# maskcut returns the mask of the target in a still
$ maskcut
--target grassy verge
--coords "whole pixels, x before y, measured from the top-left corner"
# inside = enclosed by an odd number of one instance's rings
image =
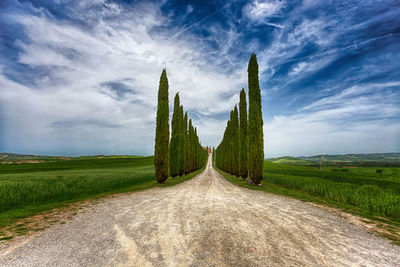
[[[39,164],[28,164],[0,166],[0,241],[10,239],[14,235],[30,231],[32,224],[25,218],[39,214],[45,214],[56,208],[64,208],[86,200],[99,198],[114,194],[144,190],[157,187],[162,188],[172,186],[188,180],[200,173],[205,168],[180,177],[170,178],[163,184],[156,183],[154,175],[153,157],[126,158],[78,159],[68,161],[54,162]]]
[[[311,202],[340,209],[345,212],[357,215],[361,217],[365,218],[364,222],[371,223],[384,230],[380,233],[396,242],[395,243],[400,244],[400,217],[389,216],[384,212],[394,212],[391,214],[397,214],[399,206],[395,206],[398,200],[398,184],[400,180],[392,176],[383,177],[368,168],[364,169],[360,168],[343,172],[341,171],[334,171],[330,168],[323,168],[321,171],[315,168],[266,162],[264,166],[264,179],[259,187],[248,183],[248,181],[226,173],[216,168],[227,180],[236,185],[247,188],[286,196],[309,202]],[[387,172],[397,175],[399,170],[384,170]]]

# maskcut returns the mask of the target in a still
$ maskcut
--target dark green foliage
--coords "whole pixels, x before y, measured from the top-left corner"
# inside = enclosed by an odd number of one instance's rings
[[[381,169],[377,169],[376,172],[378,174],[382,174],[383,172],[383,170]]]
[[[232,113],[233,117],[232,118],[232,158],[232,174],[233,174],[240,177],[239,172],[240,150],[240,131],[239,127],[238,110],[236,105]]]
[[[207,160],[208,154],[205,149],[203,149],[200,143],[199,138],[197,134],[197,130],[192,124],[191,118],[188,125],[188,116],[186,112],[183,116],[183,106],[176,107],[176,106],[180,104],[175,105],[176,112],[174,111],[177,115],[175,121],[173,115],[173,129],[176,122],[177,141],[175,141],[173,137],[174,135],[174,128],[173,133],[171,138],[170,155],[177,160],[171,161],[171,163],[176,165],[173,170],[171,166],[171,177],[172,175],[172,170],[176,171],[175,176],[185,174],[201,169],[205,165]],[[178,148],[174,149],[175,143],[176,143]]]
[[[178,152],[180,154],[179,171],[179,176],[185,174],[186,151],[185,147],[185,143],[186,133],[187,133],[184,118],[183,110],[183,106],[181,104],[179,112],[179,120],[178,122],[180,126],[179,129],[179,134],[178,139],[179,139],[178,143],[179,147]]]
[[[214,146],[212,149],[212,158],[214,165],[215,163],[216,157],[216,153],[215,148]]]
[[[180,106],[179,93],[177,93],[174,99],[174,110],[172,118],[171,137],[169,152],[169,157],[170,163],[169,168],[171,177],[175,177],[179,175],[179,166],[181,159],[181,155],[179,152],[179,140],[180,128],[181,128],[179,116],[180,116]]]
[[[216,150],[216,165],[223,170],[234,175],[238,175],[239,169],[239,131],[238,112],[236,106],[235,109],[230,112],[230,119],[227,123],[227,126],[225,130],[223,138],[220,144]]]
[[[160,183],[162,183],[166,181],[168,177],[169,163],[169,118],[168,81],[166,71],[167,70],[163,69],[160,79],[159,85],[158,98],[156,125],[155,148],[154,156],[155,176],[156,180]]]
[[[240,151],[239,170],[239,174],[243,179],[247,178],[248,174],[248,134],[247,111],[247,107],[246,94],[244,88],[241,89],[240,96],[239,108],[240,116]]]
[[[199,156],[198,154],[200,150],[199,145],[199,139],[197,135],[197,129],[198,128],[194,127],[194,145],[193,143],[194,147],[194,169],[197,169],[201,167],[197,165],[199,164],[198,161],[198,156]]]
[[[256,55],[257,54],[253,53],[249,61],[248,68],[248,78],[249,98],[248,137],[249,142],[248,149],[248,156],[249,154],[248,162],[249,176],[252,181],[256,184],[260,184],[263,178],[264,147],[263,132],[263,125],[261,101],[261,92],[259,84],[258,69],[258,65]]]
[[[184,118],[184,124],[183,122],[184,128],[184,154],[185,158],[184,163],[184,170],[185,174],[189,173],[190,171],[189,164],[190,166],[189,151],[189,140],[188,121],[188,115],[186,111]]]
[[[194,169],[194,152],[195,154],[194,147],[194,129],[192,125],[192,121],[193,120],[189,119],[189,144],[188,151],[189,151],[188,155],[189,163],[188,168],[190,169],[187,171],[192,172]]]
[[[252,54],[249,62],[248,69],[249,97],[249,114],[247,110],[246,95],[243,87],[240,93],[240,102],[239,104],[240,116],[236,105],[230,114],[230,119],[227,124],[222,141],[215,151],[215,163],[218,168],[233,175],[240,176],[244,179],[249,176],[255,184],[260,184],[263,178],[264,145],[263,136],[263,124],[261,102],[261,91],[259,86],[258,71],[258,65],[256,55]]]
[[[233,163],[234,165],[233,158],[233,124],[232,120],[233,116],[233,111],[231,111],[230,114],[230,119],[228,122],[228,126],[227,131],[228,129],[228,167],[229,173],[233,174]]]

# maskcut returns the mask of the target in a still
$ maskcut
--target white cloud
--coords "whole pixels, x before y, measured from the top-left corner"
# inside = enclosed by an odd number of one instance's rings
[[[301,78],[311,73],[319,70],[331,63],[335,58],[334,56],[327,56],[318,59],[302,61],[294,65],[287,75],[292,78]]]
[[[187,8],[187,12],[188,14],[192,13],[194,9],[192,5],[188,5]]]
[[[301,62],[299,63],[295,66],[294,66],[292,70],[289,74],[290,75],[296,75],[300,73],[306,68],[308,64],[305,62]]]
[[[271,157],[289,155],[296,155],[335,154],[354,153],[354,151],[361,153],[384,152],[398,151],[400,147],[400,123],[392,121],[400,115],[400,106],[392,97],[390,90],[383,91],[392,86],[400,86],[399,82],[394,83],[378,84],[363,87],[355,86],[344,90],[337,95],[324,97],[301,109],[295,115],[283,116],[275,116],[271,121],[264,123],[265,147],[266,157]]]
[[[357,85],[347,88],[336,94],[328,97],[325,97],[306,106],[301,109],[304,110],[312,110],[323,109],[327,107],[338,106],[342,106],[350,103],[354,104],[355,100],[358,103],[364,103],[368,105],[374,106],[377,102],[385,105],[383,108],[387,106],[393,100],[389,94],[381,94],[381,92],[388,88],[400,86],[400,82],[388,82],[386,83],[373,83],[365,85]],[[382,109],[383,112],[385,109]]]
[[[274,15],[278,14],[281,9],[283,6],[283,2],[281,1],[269,1],[271,0],[264,1],[254,0],[253,2],[246,5],[244,9],[244,11],[248,18],[254,21],[259,21]]]
[[[167,41],[164,33],[153,32],[153,27],[163,24],[168,18],[162,16],[158,5],[147,4],[123,11],[120,6],[102,6],[104,11],[91,28],[82,28],[77,25],[59,22],[45,14],[38,16],[24,15],[15,15],[14,19],[21,23],[30,40],[26,42],[19,40],[16,44],[24,51],[18,55],[18,61],[34,68],[45,67],[49,70],[45,77],[39,76],[32,80],[32,86],[23,86],[7,79],[4,75],[0,75],[1,88],[4,88],[0,100],[6,112],[7,128],[4,134],[7,147],[3,148],[7,150],[18,147],[26,153],[56,153],[61,154],[65,151],[76,151],[76,153],[112,153],[149,154],[153,153],[155,111],[159,78],[162,68],[166,67],[170,86],[170,104],[171,108],[174,95],[179,90],[182,104],[186,110],[194,110],[202,117],[193,123],[208,128],[217,122],[203,117],[215,113],[228,112],[238,100],[233,97],[245,82],[245,74],[232,73],[226,74],[215,71],[199,51],[202,50],[196,42],[191,42],[189,34],[183,38]],[[119,99],[110,89],[100,85],[109,82],[116,82],[133,89],[133,92]],[[224,127],[212,127],[213,132],[208,132],[204,140],[200,134],[203,144],[217,144],[223,132]],[[122,17],[117,20],[110,20],[105,18],[115,13]],[[87,16],[92,17],[89,8]]]

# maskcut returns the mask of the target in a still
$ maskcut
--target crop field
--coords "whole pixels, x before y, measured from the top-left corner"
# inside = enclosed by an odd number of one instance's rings
[[[321,168],[308,166],[303,166],[291,164],[283,164],[264,161],[264,179],[261,186],[255,187],[240,179],[230,175],[225,175],[230,181],[242,186],[304,199],[333,204],[366,215],[380,216],[392,219],[396,221],[400,220],[400,167],[369,167],[357,166],[340,168],[336,167],[326,166]]]
[[[17,218],[29,216],[41,211],[59,206],[66,202],[81,200],[106,194],[145,189],[157,186],[161,187],[169,186],[193,177],[195,173],[169,180],[166,184],[160,185],[154,180],[154,172],[153,157],[117,156],[107,157],[81,157],[64,160],[57,159],[53,160],[47,158],[43,159],[44,163],[32,164],[0,164],[0,227],[10,224]]]

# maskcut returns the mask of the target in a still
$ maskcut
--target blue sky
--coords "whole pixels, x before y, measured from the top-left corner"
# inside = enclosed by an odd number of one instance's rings
[[[203,145],[219,145],[229,112],[238,101],[240,88],[247,88],[247,63],[251,52],[257,52],[260,71],[260,83],[262,91],[265,147],[265,156],[384,152],[400,151],[400,1],[394,1],[179,1],[138,1],[74,0],[33,1],[2,0],[0,6],[0,151],[54,155],[121,154],[149,155],[153,153],[156,100],[159,78],[162,68],[166,67],[169,80],[171,108],[174,94],[179,90],[182,103],[197,127]]]

